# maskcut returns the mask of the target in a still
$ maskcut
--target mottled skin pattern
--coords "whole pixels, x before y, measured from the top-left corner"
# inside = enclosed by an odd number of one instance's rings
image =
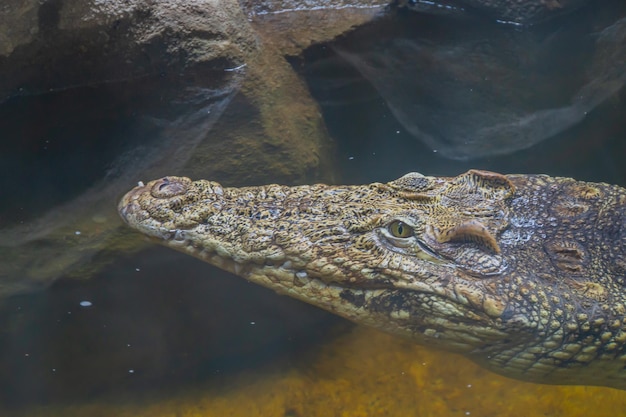
[[[227,189],[214,182],[169,176],[134,188],[119,204],[120,215],[132,227],[170,247],[183,251],[259,284],[320,307],[354,321],[409,338],[426,345],[459,352],[494,371],[515,378],[546,383],[605,385],[626,390],[626,292],[623,285],[626,272],[626,190],[620,187],[538,175],[503,175],[473,170],[453,178],[428,177],[412,173],[392,182],[355,186],[316,185],[291,187],[276,185]]]

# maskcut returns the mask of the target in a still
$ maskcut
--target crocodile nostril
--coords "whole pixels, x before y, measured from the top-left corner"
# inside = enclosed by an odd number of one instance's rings
[[[156,198],[168,198],[182,194],[186,192],[187,188],[187,184],[183,181],[178,178],[174,177],[165,177],[161,179],[156,181],[152,187],[151,192],[152,196]]]
[[[163,189],[169,185],[169,179],[167,177],[162,179],[162,183],[159,185],[158,189],[159,191],[163,191]]]

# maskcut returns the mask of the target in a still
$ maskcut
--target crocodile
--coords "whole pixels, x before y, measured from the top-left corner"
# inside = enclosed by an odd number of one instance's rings
[[[505,376],[538,383],[600,385],[626,390],[626,189],[617,186],[542,175],[504,175],[487,171],[471,170],[455,177],[433,177],[411,172],[392,182],[345,186],[320,184],[296,186],[271,185],[229,188],[212,181],[170,176],[139,185],[122,197],[117,210],[128,225],[167,246],[189,254],[254,282],[354,321],[440,349],[460,353],[483,366]]]

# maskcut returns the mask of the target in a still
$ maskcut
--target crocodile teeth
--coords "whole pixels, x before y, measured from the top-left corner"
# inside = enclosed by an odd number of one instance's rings
[[[177,241],[181,241],[185,240],[185,236],[184,232],[180,230],[176,230],[174,233],[173,239]]]

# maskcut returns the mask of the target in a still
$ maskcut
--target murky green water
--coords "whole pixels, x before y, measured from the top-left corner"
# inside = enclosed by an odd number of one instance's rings
[[[119,195],[138,181],[169,174],[185,174],[185,164],[201,142],[213,140],[197,133],[211,129],[228,106],[240,81],[235,74],[226,74],[228,88],[219,88],[198,78],[137,81],[142,85],[110,85],[85,87],[35,96],[17,97],[0,104],[0,187],[3,191],[0,213],[0,334],[0,404],[8,415],[263,415],[267,416],[466,415],[519,415],[520,406],[530,415],[618,415],[626,403],[626,393],[602,388],[554,388],[505,380],[458,358],[424,349],[350,324],[321,311],[257,287],[193,259],[149,245],[122,226],[114,211]],[[328,45],[316,46],[290,60],[319,103],[328,129],[335,143],[337,182],[360,183],[391,180],[413,170],[430,175],[453,175],[474,167],[508,173],[540,173],[626,185],[626,75],[626,7],[616,0],[527,31],[477,20],[455,20],[402,14],[385,17]]]

